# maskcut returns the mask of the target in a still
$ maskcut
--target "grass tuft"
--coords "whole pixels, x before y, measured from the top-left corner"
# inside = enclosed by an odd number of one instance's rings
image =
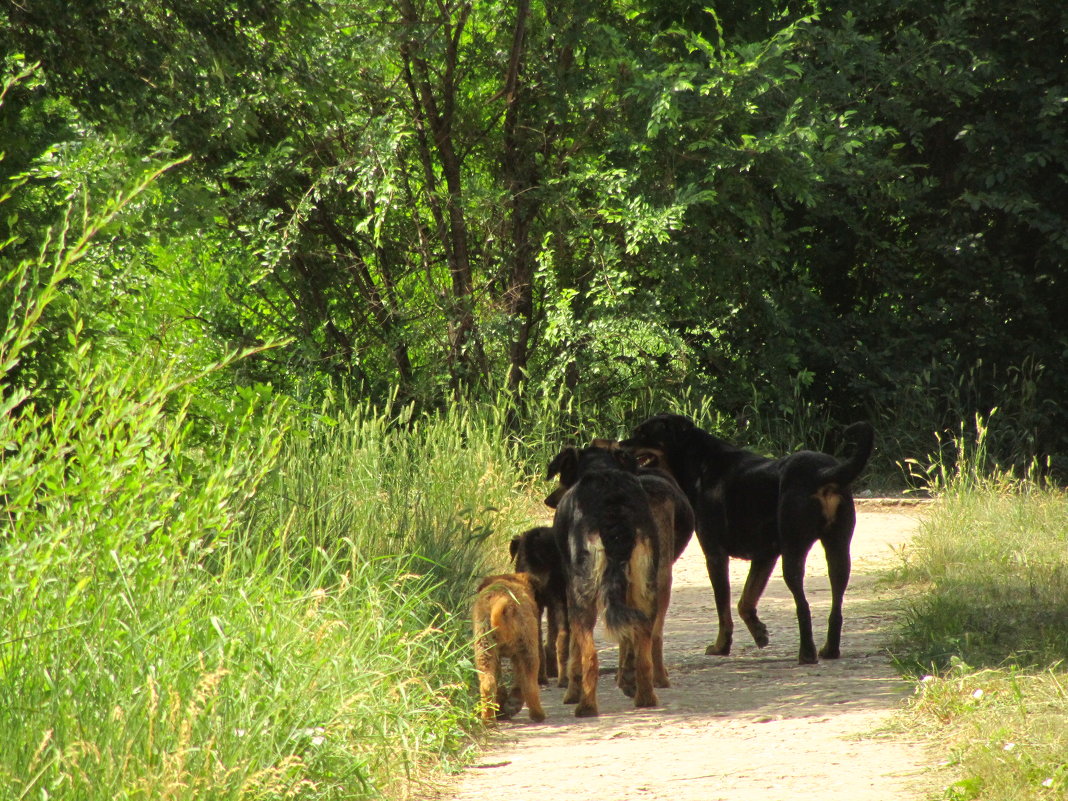
[[[924,471],[935,478],[940,497],[891,576],[909,599],[893,653],[902,670],[917,679],[917,689],[904,723],[927,732],[947,749],[948,761],[959,778],[945,789],[944,798],[1001,801],[1068,798],[1068,629],[1068,495],[1029,475],[1021,476],[997,469],[984,459],[982,424],[972,451],[959,444],[954,468],[938,463]]]

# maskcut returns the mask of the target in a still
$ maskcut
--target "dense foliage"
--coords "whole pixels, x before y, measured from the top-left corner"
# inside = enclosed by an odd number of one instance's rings
[[[1066,68],[1063,57],[1064,6],[1031,0],[1008,11],[994,2],[651,3],[343,2],[228,0],[99,0],[75,4],[51,1],[6,5],[0,28],[9,68],[41,64],[7,99],[2,119],[8,174],[27,174],[33,186],[18,210],[24,221],[43,222],[51,200],[80,185],[104,185],[150,154],[186,157],[64,291],[91,329],[116,350],[170,349],[189,342],[206,362],[233,348],[286,341],[235,368],[232,381],[314,400],[330,385],[352,387],[378,401],[394,392],[432,407],[451,397],[495,397],[495,391],[579,394],[611,421],[614,400],[644,394],[660,407],[685,390],[707,395],[728,420],[784,419],[806,435],[864,415],[877,420],[895,457],[927,446],[931,432],[1000,406],[1005,460],[1065,452],[1066,282]],[[59,311],[33,368],[44,375],[63,346]]]
[[[2,798],[345,799],[401,795],[427,771],[457,759],[470,745],[475,711],[464,604],[474,578],[504,561],[504,537],[529,520],[526,508],[517,509],[512,447],[486,419],[451,412],[415,417],[411,408],[375,410],[328,401],[313,415],[250,395],[237,397],[219,416],[211,440],[194,418],[194,403],[247,352],[190,370],[203,354],[183,345],[162,359],[155,348],[132,354],[102,346],[63,302],[63,289],[84,263],[102,256],[96,242],[152,188],[159,172],[153,169],[129,191],[104,199],[95,213],[74,199],[35,255],[18,257],[0,278],[8,312],[0,328],[0,509],[0,742]],[[50,372],[35,368],[42,332],[64,315],[69,318],[63,349],[48,348]]]

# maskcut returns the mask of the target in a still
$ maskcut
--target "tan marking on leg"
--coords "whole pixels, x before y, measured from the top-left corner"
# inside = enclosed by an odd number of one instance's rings
[[[592,630],[587,630],[584,626],[572,630],[572,639],[577,642],[577,650],[580,656],[581,668],[581,676],[580,681],[575,683],[581,685],[581,697],[578,702],[575,712],[576,717],[598,716],[597,695],[597,684],[599,672],[599,664],[597,650],[594,643]]]
[[[632,551],[628,566],[629,581],[626,601],[629,606],[640,610],[652,618],[656,612],[656,577],[654,571],[654,556],[653,545],[650,539],[642,538],[636,542]]]

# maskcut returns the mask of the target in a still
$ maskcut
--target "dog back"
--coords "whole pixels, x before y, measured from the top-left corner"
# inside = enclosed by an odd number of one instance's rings
[[[604,610],[609,635],[616,636],[618,630],[650,619],[655,611],[655,578],[660,556],[648,498],[636,475],[622,470],[607,469],[583,473],[559,503],[555,525],[558,544],[566,554],[571,576],[570,589],[580,607],[591,603]]]

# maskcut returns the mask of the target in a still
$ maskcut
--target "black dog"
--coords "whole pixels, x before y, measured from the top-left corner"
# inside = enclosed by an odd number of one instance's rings
[[[559,677],[559,686],[566,686],[566,671],[560,668],[566,663],[568,647],[568,628],[566,602],[567,580],[563,558],[558,548],[554,531],[551,527],[535,527],[511,539],[510,552],[517,572],[531,573],[539,579],[539,585],[534,593],[538,608],[538,641],[542,642],[541,618],[546,617],[546,638],[541,650],[542,656],[539,669],[539,683],[548,683],[549,678]]]
[[[705,653],[727,655],[730,651],[733,631],[728,568],[730,556],[753,561],[737,610],[760,648],[768,643],[767,627],[757,617],[757,604],[780,554],[783,559],[783,576],[795,600],[800,637],[799,663],[810,664],[818,661],[803,583],[807,554],[816,541],[823,542],[833,597],[826,642],[818,655],[824,658],[839,658],[842,621],[842,602],[851,571],[850,543],[855,523],[855,509],[849,484],[860,474],[872,452],[874,433],[869,423],[857,423],[846,429],[846,436],[855,442],[855,454],[844,463],[825,453],[803,451],[777,459],[766,458],[721,441],[680,415],[661,414],[642,422],[622,444],[633,450],[641,462],[668,468],[692,503],[697,521],[697,535],[705,555],[719,618],[719,636]]]
[[[607,633],[634,654],[634,698],[636,707],[656,706],[658,702],[653,686],[652,653],[651,649],[653,622],[657,609],[657,574],[660,558],[656,527],[646,494],[638,480],[636,459],[626,451],[597,448],[566,448],[549,465],[548,478],[560,475],[562,484],[570,488],[559,501],[553,527],[568,575],[567,598],[570,628],[567,703],[577,703],[576,717],[597,715],[598,654],[593,639],[593,629],[603,609]]]

